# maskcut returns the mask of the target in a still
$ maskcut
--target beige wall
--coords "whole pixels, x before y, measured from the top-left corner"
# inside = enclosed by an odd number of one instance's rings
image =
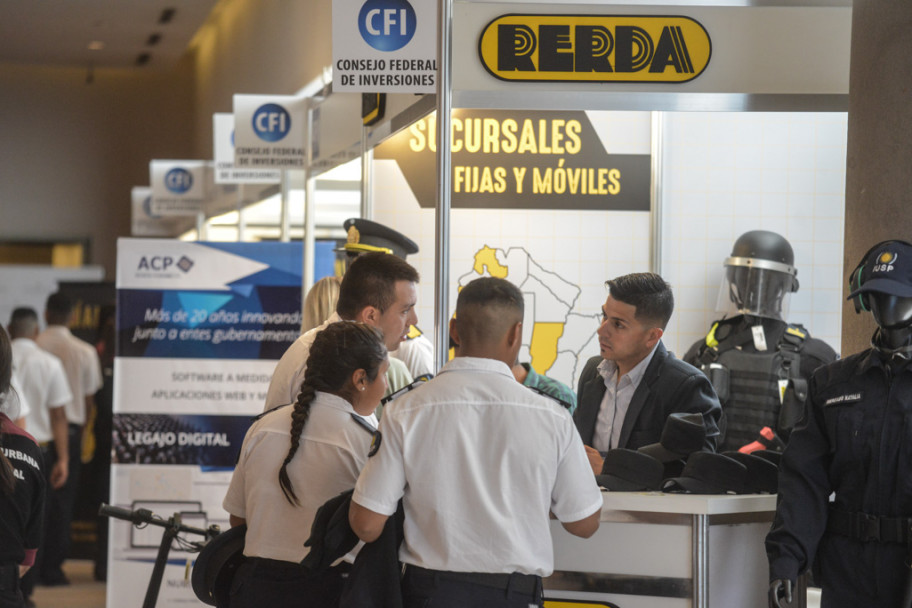
[[[148,161],[154,157],[180,157],[190,154],[192,72],[187,61],[168,73],[135,70],[95,70],[93,83],[86,83],[86,69],[7,65],[0,65],[0,239],[88,239],[89,247],[86,263],[103,265],[109,278],[114,276],[117,237],[130,234],[130,187],[148,184]]]
[[[212,158],[212,113],[231,111],[233,93],[292,94],[318,75],[331,61],[331,3],[327,0],[221,0],[179,66],[172,69],[95,70],[93,84],[86,84],[86,68],[0,65],[0,239],[89,239],[90,249],[86,263],[103,265],[109,278],[113,278],[116,264],[116,239],[130,232],[130,188],[148,184],[148,162],[154,158]]]
[[[195,114],[196,122],[194,148],[201,157],[212,157],[212,113],[232,111],[232,95],[237,94],[293,94],[322,73],[323,67],[331,65],[331,0],[221,0],[208,22],[199,32],[191,48],[196,68]]]

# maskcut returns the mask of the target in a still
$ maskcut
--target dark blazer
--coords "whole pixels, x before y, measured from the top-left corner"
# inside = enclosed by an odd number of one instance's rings
[[[715,451],[722,414],[721,406],[712,385],[704,374],[696,368],[675,358],[660,342],[633,396],[621,429],[620,443],[617,447],[632,449],[659,442],[665,421],[670,414],[679,412],[698,413],[703,415],[707,436],[705,447],[706,451]],[[598,374],[597,367],[603,358],[597,356],[589,359],[580,377],[578,387],[578,407],[574,415],[574,420],[584,444],[591,446],[600,405],[606,390],[603,378]]]

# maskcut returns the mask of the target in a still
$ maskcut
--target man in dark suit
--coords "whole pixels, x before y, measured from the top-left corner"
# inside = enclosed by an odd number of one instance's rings
[[[606,281],[610,293],[602,309],[602,321],[598,331],[600,356],[591,358],[583,370],[578,387],[578,407],[573,417],[596,474],[601,472],[604,452],[614,448],[634,449],[660,441],[662,430],[669,415],[677,412],[698,413],[703,416],[706,433],[705,451],[714,451],[719,433],[722,411],[714,389],[704,374],[694,367],[675,358],[660,341],[673,310],[674,304],[671,288],[658,274],[636,273]]]

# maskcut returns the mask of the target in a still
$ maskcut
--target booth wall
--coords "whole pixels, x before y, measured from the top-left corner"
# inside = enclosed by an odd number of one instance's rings
[[[734,240],[746,231],[759,229],[775,231],[788,239],[794,250],[800,290],[792,295],[788,321],[803,324],[813,336],[827,341],[838,353],[840,347],[843,274],[842,261],[847,119],[846,113],[666,113],[664,140],[662,274],[673,285],[677,306],[664,340],[669,348],[682,356],[694,341],[703,339],[713,320],[721,316],[715,309],[723,274],[723,260],[730,255]]]
[[[195,69],[195,128],[194,149],[198,158],[212,158],[212,113],[233,111],[233,94],[266,94],[287,95],[294,94],[315,78],[321,75],[324,67],[331,65],[331,2],[327,0],[301,2],[297,0],[271,0],[267,3],[250,0],[223,0],[216,7],[207,23],[197,35],[191,48]]]
[[[96,69],[89,84],[86,68],[50,67],[0,64],[0,218],[0,240],[89,240],[87,262],[104,266],[107,276],[113,276],[115,265],[115,238],[130,231],[130,194],[132,186],[148,184],[150,158],[181,158],[191,154],[192,65],[185,61],[170,71]]]

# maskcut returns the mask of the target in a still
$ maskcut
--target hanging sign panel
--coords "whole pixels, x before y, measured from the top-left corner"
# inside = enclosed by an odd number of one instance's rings
[[[456,110],[452,120],[452,208],[613,210],[649,211],[651,158],[648,154],[609,154],[585,112],[558,112],[471,110]],[[434,208],[436,198],[436,116],[432,115],[415,123],[375,148],[374,158],[396,160],[421,208]]]
[[[151,203],[150,208],[153,214],[163,216],[177,216],[196,215],[202,212],[206,197],[206,162],[198,160],[151,160],[150,165]]]
[[[302,169],[305,164],[305,120],[307,105],[306,99],[294,96],[234,95],[233,105],[235,143],[234,154],[234,168],[239,169]]]
[[[281,172],[277,169],[238,168],[234,166],[235,147],[234,115],[229,113],[215,113],[213,117],[213,145],[215,167],[214,178],[215,184],[228,184],[251,183],[272,184],[281,182]]]
[[[333,30],[333,92],[406,93],[434,93],[436,89],[437,65],[436,57],[437,21],[437,1],[431,0],[333,0],[332,8]]]
[[[132,236],[155,237],[173,237],[193,227],[195,221],[175,216],[165,217],[154,214],[151,208],[151,187],[134,187],[131,191],[131,232]]]
[[[488,72],[497,78],[510,81],[651,82],[677,83],[692,80],[701,74],[709,63],[712,47],[709,35],[700,23],[687,17],[649,16],[608,16],[511,14],[499,17],[488,24],[481,34],[478,50],[481,61]]]

